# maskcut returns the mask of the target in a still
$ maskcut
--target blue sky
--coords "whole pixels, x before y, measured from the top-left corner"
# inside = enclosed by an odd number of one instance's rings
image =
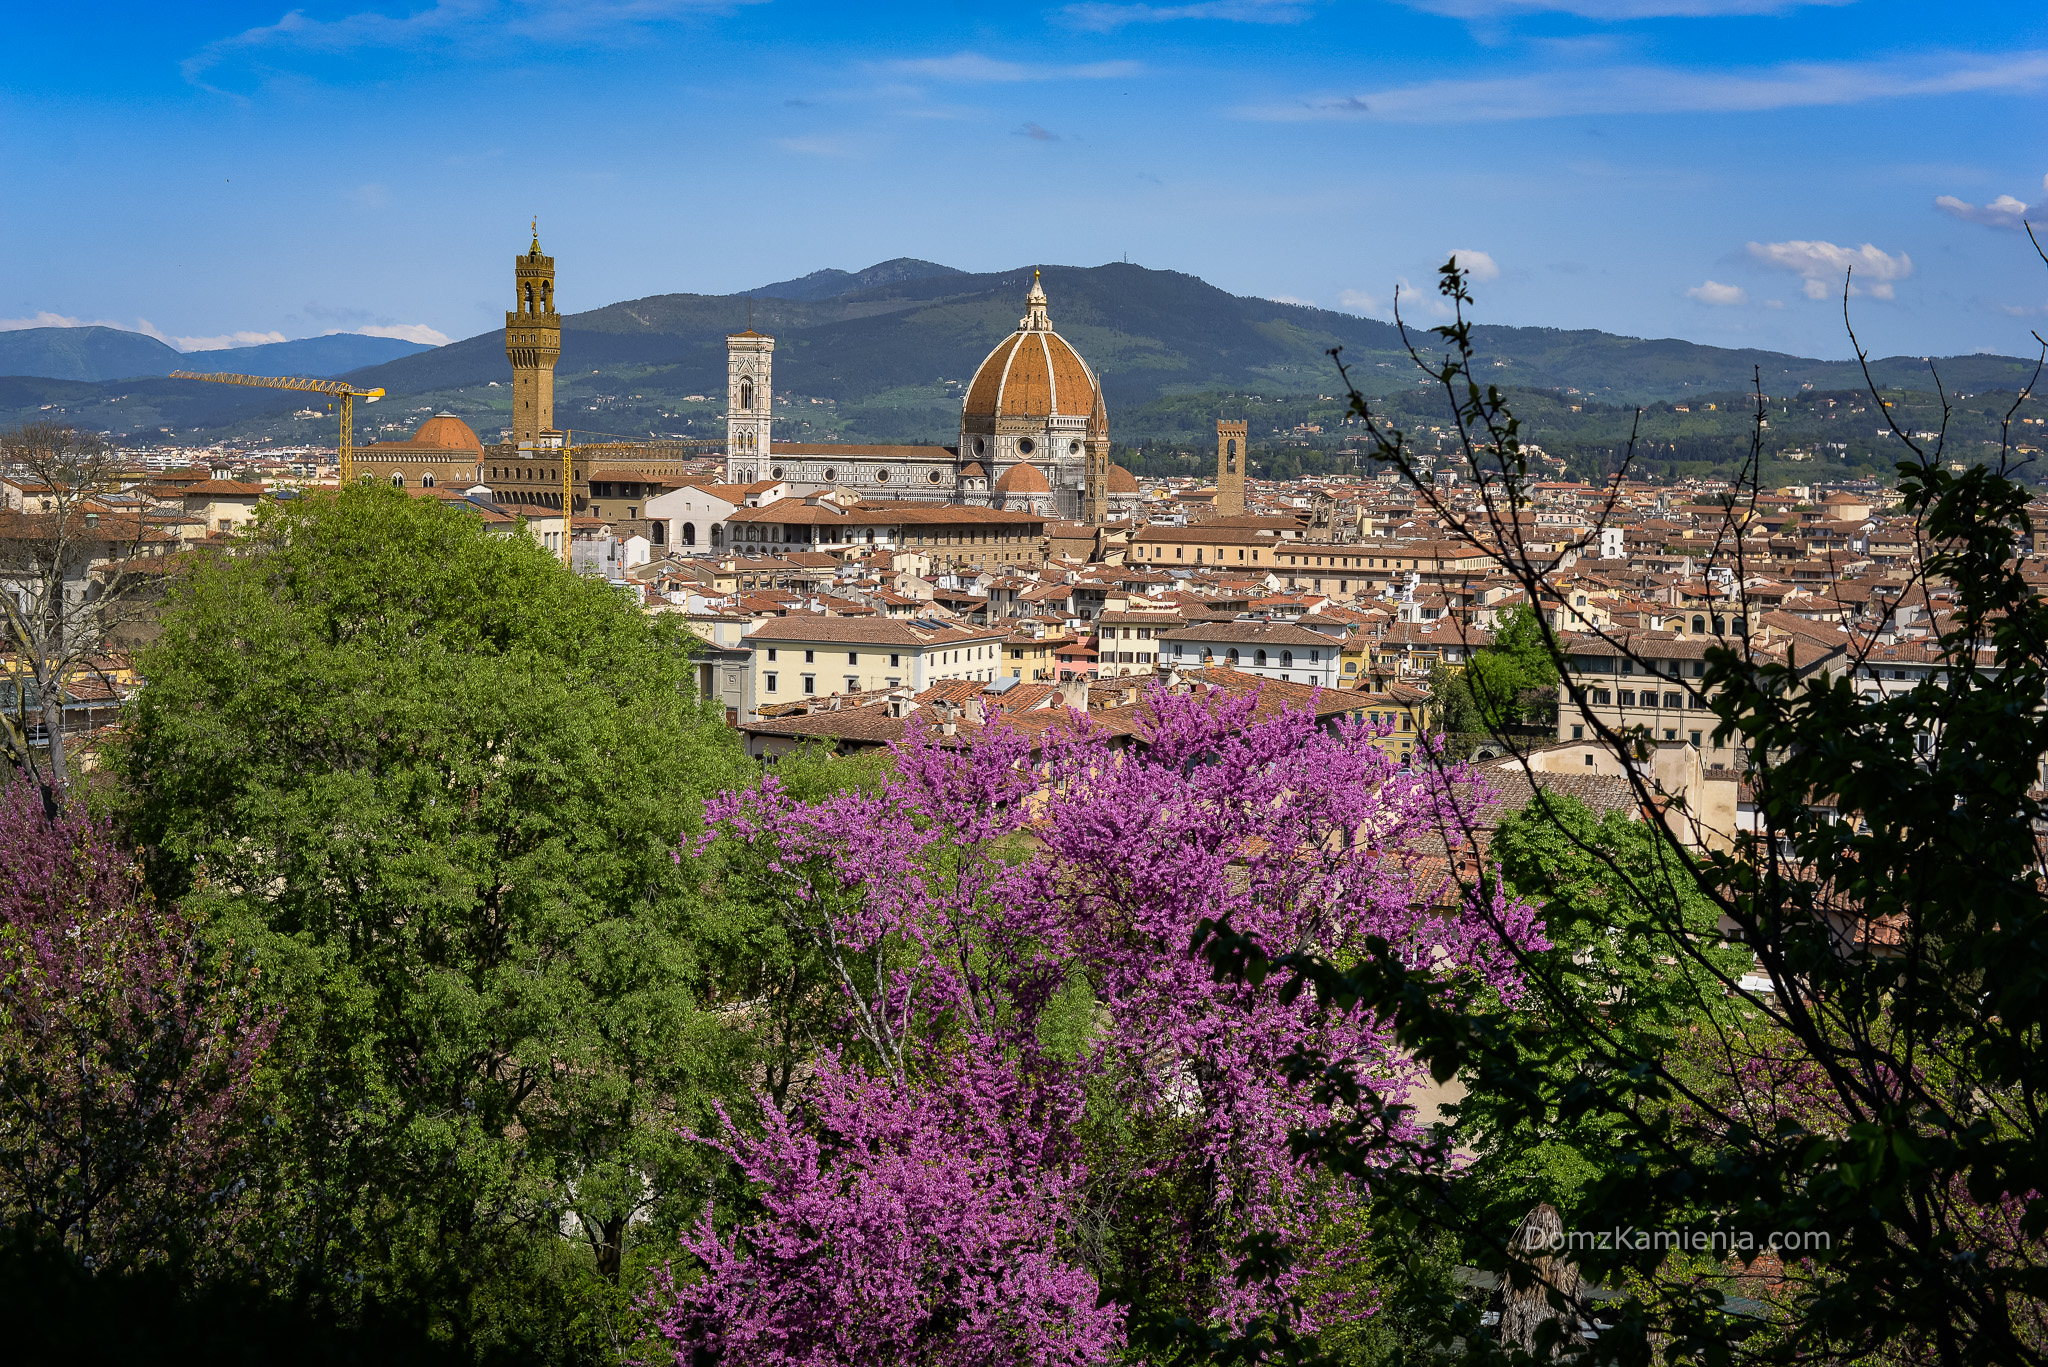
[[[1840,267],[1856,263],[1858,324],[1877,353],[2032,352],[2031,328],[2048,333],[2048,274],[2016,227],[2021,212],[2048,220],[2048,4],[1718,0],[1181,0],[919,4],[806,0],[422,0],[262,3],[37,6],[14,12],[0,94],[4,327],[70,319],[152,330],[187,347],[346,329],[461,338],[499,325],[530,215],[558,261],[565,310],[671,291],[728,292],[810,271],[911,255],[973,270],[1122,259],[1192,273],[1230,290],[1382,315],[1399,281],[1425,284],[1447,251],[1477,253],[1482,318],[1841,356]]]

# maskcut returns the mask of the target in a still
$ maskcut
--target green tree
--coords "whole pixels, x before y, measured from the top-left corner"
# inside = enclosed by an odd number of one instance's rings
[[[1643,925],[1635,972],[1588,994],[1582,943],[1564,965],[1539,955],[1523,961],[1535,1000],[1470,1011],[1432,966],[1405,964],[1383,947],[1342,965],[1310,950],[1276,955],[1226,923],[1204,945],[1213,967],[1257,983],[1280,969],[1283,994],[1312,988],[1327,1006],[1379,1013],[1438,1078],[1463,1077],[1519,1148],[1564,1133],[1601,1146],[1563,1208],[1530,1212],[1526,1229],[1609,1233],[1608,1241],[1566,1242],[1570,1258],[1529,1257],[1483,1173],[1430,1174],[1456,1138],[1445,1126],[1419,1141],[1387,1122],[1346,1062],[1303,1053],[1286,1065],[1291,1078],[1359,1108],[1356,1119],[1300,1138],[1303,1157],[1371,1185],[1374,1247],[1393,1305],[1470,1363],[1535,1361],[2048,1364],[2048,1140],[2041,1124],[2041,1046],[2048,1027],[2048,890],[2042,882],[2040,759],[2048,750],[2048,608],[2024,572],[2030,496],[2009,434],[1996,463],[1949,466],[1941,433],[1909,432],[1873,401],[1902,451],[1897,487],[1926,557],[1915,578],[1950,597],[1928,640],[1941,665],[1914,686],[1877,694],[1853,686],[1876,642],[1853,635],[1826,666],[1743,639],[1707,649],[1703,676],[1682,681],[1742,766],[1755,808],[1729,850],[1695,844],[1692,819],[1572,676],[1574,719],[1616,759],[1659,849],[1647,861],[1568,821],[1527,849],[1561,865],[1538,880],[1571,926],[1585,911]],[[1476,514],[1448,508],[1423,478],[1404,437],[1353,392],[1377,449],[1462,536],[1494,546],[1498,566],[1535,597],[1549,572],[1548,552],[1522,546],[1517,528],[1530,477],[1517,423],[1500,391],[1477,379],[1467,277],[1453,259],[1439,285],[1455,316],[1415,358],[1457,409],[1461,452],[1482,475]],[[1691,1024],[1649,1016],[1656,1030],[1618,1028],[1606,992],[1656,1005],[1640,974],[1660,969],[1718,985],[1760,1027],[1725,1029],[1710,1010]],[[1514,1327],[1426,1279],[1415,1251],[1454,1237],[1461,1262],[1504,1276]],[[1696,931],[1695,898],[1711,903],[1754,960],[1740,979]],[[1751,453],[1737,501],[1755,507],[1766,412],[1759,379]],[[1284,1330],[1234,1345],[1240,1356],[1307,1355]],[[1784,1249],[1782,1283],[1741,1281],[1751,1258]],[[1545,648],[1561,664],[1565,646],[1546,629]],[[1579,1275],[1616,1295],[1595,1302]],[[1491,898],[1483,863],[1471,892]]]
[[[703,1121],[709,1099],[746,1095],[750,1048],[716,994],[731,933],[672,852],[705,795],[751,773],[732,735],[694,700],[688,634],[602,585],[571,576],[527,537],[498,538],[461,510],[368,487],[268,507],[235,553],[197,566],[140,665],[147,679],[115,763],[126,785],[123,816],[143,848],[157,895],[180,900],[256,953],[286,1021],[264,1076],[263,1217],[249,1235],[258,1268],[308,1301],[412,1300],[457,1339],[516,1333],[490,1317],[532,1312],[483,1287],[498,1269],[528,1280],[559,1264],[557,1230],[579,1237],[598,1275],[616,1281],[634,1222],[673,1226],[710,1180],[677,1129]]]
[[[1532,606],[1524,604],[1515,608],[1497,630],[1490,646],[1475,652],[1467,672],[1466,685],[1484,729],[1496,732],[1512,725],[1539,725],[1555,721],[1558,672],[1546,644],[1542,619]]]
[[[1560,1090],[1607,1068],[1616,1049],[1630,1057],[1667,1059],[1696,1028],[1738,1029],[1759,1019],[1725,992],[1724,983],[1745,971],[1750,956],[1721,938],[1718,905],[1699,888],[1677,876],[1682,867],[1658,832],[1626,810],[1596,814],[1575,796],[1539,792],[1529,805],[1499,822],[1490,848],[1506,886],[1540,904],[1550,949],[1531,956],[1529,967],[1551,986],[1513,1018],[1530,1067],[1545,1071],[1544,1086]],[[1503,1094],[1481,1090],[1459,1104],[1458,1132],[1479,1157],[1474,1173],[1498,1192],[1502,1206],[1494,1218],[1511,1223],[1536,1200],[1572,1208],[1584,1183],[1610,1170],[1616,1152],[1616,1118],[1600,1113],[1561,1116],[1545,1127],[1516,1126]],[[1608,1040],[1595,1043],[1568,1027],[1580,1015],[1601,1021]]]
[[[1431,669],[1431,691],[1438,704],[1438,729],[1451,735],[1500,737],[1509,727],[1556,725],[1558,672],[1545,646],[1541,618],[1526,604],[1516,607],[1498,629],[1491,644],[1474,652],[1463,670],[1439,662]]]

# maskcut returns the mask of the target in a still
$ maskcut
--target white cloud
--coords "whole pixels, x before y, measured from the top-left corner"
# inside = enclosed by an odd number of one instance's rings
[[[437,347],[447,345],[452,340],[449,336],[423,323],[389,325],[370,325],[352,329],[356,333],[369,336],[400,339]]]
[[[183,74],[192,82],[206,86],[205,77],[216,69],[244,63],[267,65],[292,54],[346,55],[366,51],[413,51],[458,48],[470,57],[514,45],[602,40],[622,35],[625,31],[694,13],[725,11],[766,0],[440,0],[423,8],[397,16],[366,10],[331,20],[311,19],[301,10],[290,11],[273,24],[258,26],[210,43],[182,63]]]
[[[1282,24],[1301,22],[1309,17],[1313,7],[1311,0],[1195,0],[1191,3],[1167,4],[1129,3],[1079,3],[1067,5],[1061,13],[1075,26],[1094,31],[1111,31],[1133,24],[1197,20]]]
[[[288,340],[282,332],[243,330],[210,337],[186,337],[172,336],[163,338],[182,352],[199,352],[283,342]]]
[[[2048,86],[2048,51],[2034,50],[1989,57],[1967,54],[1928,54],[1917,59],[1866,63],[1793,63],[1743,70],[1640,65],[1571,65],[1527,75],[1485,79],[1445,80],[1345,94],[1310,97],[1285,104],[1244,107],[1240,116],[1274,122],[1365,118],[1398,123],[1464,123],[1578,116],[1696,112],[1754,112],[1786,108],[1852,105],[1874,100],[1987,91],[2031,91]]]
[[[1487,282],[1498,278],[1501,270],[1489,253],[1459,248],[1450,253],[1465,270],[1473,282]]]
[[[1368,291],[1360,290],[1344,290],[1339,297],[1342,308],[1363,314],[1374,315],[1390,312],[1391,301],[1388,297],[1376,295]]]
[[[1067,66],[1017,63],[971,52],[961,52],[943,57],[907,59],[887,64],[886,69],[903,74],[945,81],[1006,83],[1068,79],[1107,79],[1132,75],[1142,71],[1142,65],[1133,61],[1113,61]]]
[[[128,331],[139,330],[130,325],[108,320],[89,320],[41,311],[29,317],[10,319],[0,319],[0,331],[23,330],[37,328],[72,328],[96,326],[108,327]]]
[[[1944,194],[1935,199],[1936,206],[1951,215],[1965,221],[1997,227],[2019,229],[2029,208],[2027,204],[2011,195],[2002,195],[1981,207]]]
[[[1313,300],[1286,295],[1268,296],[1272,302],[1303,307],[1316,307]]]
[[[1710,279],[1697,286],[1689,288],[1685,291],[1686,296],[1704,304],[1719,306],[1729,306],[1743,304],[1747,298],[1746,292],[1739,286],[1721,284]]]
[[[90,320],[43,311],[29,317],[0,320],[0,331],[50,327],[73,328],[100,326],[146,335],[184,352],[198,352],[283,342],[289,339],[281,332],[274,330],[240,330],[212,336],[181,336],[168,334],[143,317],[129,323],[110,320]],[[368,324],[335,331],[378,337],[398,338],[434,346],[447,345],[451,339],[445,334],[425,324]]]
[[[1768,265],[1801,275],[1805,295],[1812,300],[1829,297],[1840,280],[1852,269],[1865,282],[1852,291],[1883,299],[1894,298],[1894,282],[1910,277],[1914,268],[1908,254],[1889,255],[1868,242],[1857,248],[1846,248],[1829,242],[1796,240],[1778,243],[1748,243],[1749,255]]]
[[[1399,0],[1408,7],[1455,18],[1471,20],[1497,19],[1540,12],[1566,13],[1585,18],[1614,21],[1668,17],[1718,17],[1772,14],[1811,5],[1836,6],[1851,4],[1856,0]]]

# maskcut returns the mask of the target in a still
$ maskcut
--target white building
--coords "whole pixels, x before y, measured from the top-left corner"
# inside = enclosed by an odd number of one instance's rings
[[[1340,623],[1310,625],[1311,618],[1292,622],[1240,618],[1232,621],[1195,623],[1163,633],[1159,639],[1159,667],[1170,668],[1223,667],[1287,682],[1341,688],[1340,660],[1347,629]]]

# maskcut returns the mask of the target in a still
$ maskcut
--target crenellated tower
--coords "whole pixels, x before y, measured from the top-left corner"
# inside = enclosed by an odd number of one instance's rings
[[[554,259],[540,252],[536,222],[530,252],[515,259],[516,308],[506,314],[506,351],[513,370],[513,406],[512,439],[515,444],[548,444],[554,436],[554,371],[561,352],[561,320],[554,303]]]
[[[776,477],[771,473],[772,383],[772,358],[775,338],[756,333],[750,326],[746,331],[728,335],[727,480],[738,484]]]
[[[1248,423],[1244,420],[1231,421],[1219,419],[1217,423],[1218,451],[1214,511],[1217,516],[1238,516],[1246,513],[1245,490],[1245,467],[1248,453],[1247,444]]]

